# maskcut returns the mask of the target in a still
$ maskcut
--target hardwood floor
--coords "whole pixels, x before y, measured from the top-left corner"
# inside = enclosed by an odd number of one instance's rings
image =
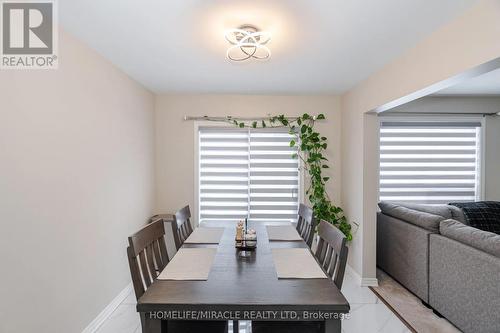
[[[418,298],[392,278],[381,270],[377,270],[377,276],[379,280],[379,286],[372,289],[406,322],[416,332],[449,333],[460,333],[461,331],[444,318],[438,316],[430,309],[422,304],[421,300]]]

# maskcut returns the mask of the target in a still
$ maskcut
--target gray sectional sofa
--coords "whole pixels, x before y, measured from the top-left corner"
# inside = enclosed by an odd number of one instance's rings
[[[468,225],[467,218],[461,209],[450,205],[430,205],[400,204],[381,202],[377,220],[377,265],[413,293],[464,332],[500,333],[500,235],[477,229]]]

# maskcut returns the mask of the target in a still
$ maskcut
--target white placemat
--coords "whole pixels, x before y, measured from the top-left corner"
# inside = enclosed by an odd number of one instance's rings
[[[286,225],[288,226],[267,226],[268,239],[271,241],[301,241],[303,240],[295,228],[291,225]]]
[[[181,248],[175,255],[158,277],[159,280],[207,280],[217,249],[215,248]]]
[[[211,244],[218,244],[221,238],[225,228],[207,227],[197,227],[192,233],[186,240],[185,243]]]
[[[310,251],[306,248],[276,248],[272,250],[272,255],[278,278],[281,279],[303,279],[324,278],[328,278],[322,270]]]

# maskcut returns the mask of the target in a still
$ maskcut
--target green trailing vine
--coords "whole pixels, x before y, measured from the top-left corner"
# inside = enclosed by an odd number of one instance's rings
[[[298,117],[286,117],[285,115],[271,116],[264,120],[247,122],[238,120],[227,116],[226,121],[240,128],[246,128],[286,127],[294,137],[290,142],[290,147],[297,147],[297,153],[294,153],[293,157],[302,159],[304,167],[310,176],[310,183],[306,193],[313,207],[314,214],[317,219],[322,219],[331,223],[339,228],[346,236],[349,241],[352,240],[351,224],[349,224],[341,208],[333,204],[328,195],[325,187],[330,178],[323,176],[323,170],[329,168],[327,159],[324,153],[328,146],[326,137],[322,136],[314,128],[316,120],[326,120],[324,114],[313,116],[306,113]]]

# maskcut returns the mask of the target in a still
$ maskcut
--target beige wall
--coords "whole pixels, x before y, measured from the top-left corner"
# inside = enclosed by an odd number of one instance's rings
[[[2,264],[0,290],[0,332],[81,332],[131,280],[125,252],[127,236],[145,222],[153,211],[154,143],[153,122],[154,96],[90,49],[61,31],[60,36],[60,66],[58,70],[0,71],[0,207],[0,218],[2,225],[0,236],[0,260]]]
[[[328,174],[331,178],[328,191],[335,202],[339,204],[340,196],[340,110],[339,98],[330,96],[262,96],[240,95],[161,95],[156,98],[156,165],[157,185],[156,208],[157,212],[172,212],[187,204],[195,208],[195,129],[195,121],[183,121],[184,115],[235,116],[242,116],[246,117],[284,114],[292,116],[307,113],[312,115],[323,113],[327,116],[327,120],[318,122],[317,127],[328,139],[329,147],[327,153],[332,168],[328,170]]]
[[[375,218],[377,195],[377,120],[375,116],[365,114],[373,109],[426,88],[484,63],[500,57],[500,44],[498,40],[500,33],[500,0],[484,0],[464,14],[435,32],[363,82],[342,96],[342,201],[350,219],[361,223],[361,228],[352,244],[349,261],[352,267],[367,281],[373,280],[376,274],[375,227]]]

